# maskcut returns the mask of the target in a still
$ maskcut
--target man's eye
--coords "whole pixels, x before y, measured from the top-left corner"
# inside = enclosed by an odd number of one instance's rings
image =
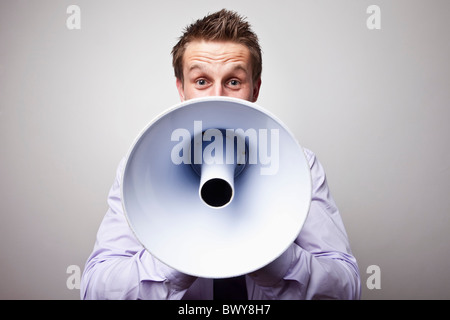
[[[237,80],[235,79],[231,80],[230,79],[229,84],[232,86],[237,86],[241,83]]]
[[[196,81],[197,85],[203,86],[206,85],[206,80],[204,79],[200,79]]]

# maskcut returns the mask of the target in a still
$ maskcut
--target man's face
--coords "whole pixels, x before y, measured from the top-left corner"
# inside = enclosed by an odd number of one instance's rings
[[[254,102],[257,100],[261,83],[260,79],[255,84],[252,79],[252,69],[250,51],[246,46],[232,42],[206,41],[193,41],[187,45],[183,58],[183,73],[184,83],[177,79],[177,88],[182,102],[193,98],[209,96],[226,96],[238,98]]]

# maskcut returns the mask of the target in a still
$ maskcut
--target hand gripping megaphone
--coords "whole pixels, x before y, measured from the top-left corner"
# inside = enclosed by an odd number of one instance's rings
[[[309,166],[302,148],[287,127],[268,111],[253,103],[231,97],[207,97],[185,101],[168,110],[149,123],[136,138],[128,152],[122,178],[122,203],[129,225],[139,242],[157,259],[180,272],[204,278],[228,278],[250,273],[263,267],[279,257],[297,237],[308,214],[311,198],[311,178]]]

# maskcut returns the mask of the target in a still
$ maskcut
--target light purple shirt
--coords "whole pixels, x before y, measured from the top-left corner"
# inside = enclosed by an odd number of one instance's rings
[[[312,183],[312,196],[309,214],[300,233],[295,241],[281,257],[262,269],[246,276],[247,291],[249,300],[279,299],[360,299],[360,277],[356,260],[351,252],[347,235],[337,207],[330,194],[323,168],[312,151],[304,150],[311,169]],[[213,299],[213,280],[193,277],[181,273],[165,265],[145,250],[132,233],[122,209],[120,190],[121,176],[125,162],[124,158],[118,168],[116,178],[108,197],[109,208],[99,228],[94,249],[87,262],[83,273],[80,292],[82,299]]]

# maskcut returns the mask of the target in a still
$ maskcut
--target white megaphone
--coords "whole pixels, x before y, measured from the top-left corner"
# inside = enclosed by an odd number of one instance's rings
[[[308,214],[311,197],[311,179],[309,166],[302,149],[286,126],[267,111],[253,103],[229,97],[208,97],[189,100],[179,104],[154,119],[138,136],[129,151],[123,174],[122,189],[122,203],[130,227],[141,244],[155,257],[169,266],[183,273],[206,278],[226,278],[246,274],[262,268],[280,256],[292,243],[298,235]]]

